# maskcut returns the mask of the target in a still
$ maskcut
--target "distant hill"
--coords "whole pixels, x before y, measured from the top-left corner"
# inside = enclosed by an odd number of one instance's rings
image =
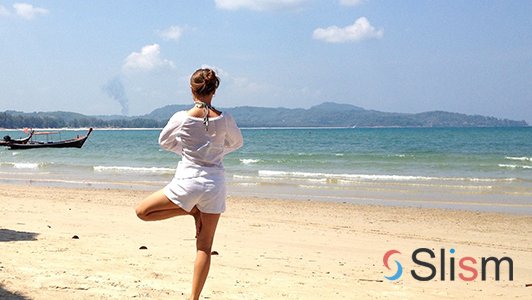
[[[352,105],[326,102],[308,109],[271,108],[246,106],[219,109],[230,113],[241,127],[356,127],[360,128],[369,127],[525,127],[530,126],[524,121],[518,121],[478,115],[470,115],[440,111],[435,111],[412,114],[404,113],[393,113],[368,110]],[[171,116],[177,111],[190,109],[192,105],[169,105],[142,116],[127,117],[118,115],[108,116],[88,116],[76,113],[58,111],[54,112],[40,112],[28,113],[9,111],[0,114],[0,128],[45,127],[57,128],[64,127],[93,127],[152,128],[163,127]]]
[[[482,127],[525,127],[529,125],[524,121],[517,121],[477,115],[470,115],[440,111],[436,111],[413,114],[401,113],[391,113],[365,109],[352,105],[328,102],[306,109],[270,108],[246,106],[222,109],[230,113],[241,127],[360,127]],[[189,109],[191,105],[169,105],[154,111],[147,116],[160,121],[167,120],[177,111]]]
[[[164,107],[156,109],[150,113],[141,117],[151,119],[162,121],[160,120],[168,120],[175,112],[183,110],[188,110],[193,107],[191,106],[193,105],[169,105]]]

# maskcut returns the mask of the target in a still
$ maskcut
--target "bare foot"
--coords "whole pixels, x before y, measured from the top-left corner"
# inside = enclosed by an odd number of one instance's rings
[[[201,221],[201,215],[200,217],[201,212],[199,210],[195,205],[194,207],[190,213],[194,218],[195,220],[196,234],[195,238],[197,238],[199,236],[201,229],[202,226]]]

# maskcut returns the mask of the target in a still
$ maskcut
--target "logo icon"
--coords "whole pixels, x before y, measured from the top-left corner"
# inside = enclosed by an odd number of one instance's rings
[[[386,252],[383,258],[383,262],[386,268],[390,270],[392,270],[391,269],[388,264],[389,258],[392,255],[397,253],[398,254],[402,254],[397,250],[390,250]],[[397,271],[394,275],[389,277],[385,276],[386,279],[391,280],[396,280],[401,277],[403,270],[402,266],[401,265],[398,261],[394,260],[397,265]]]

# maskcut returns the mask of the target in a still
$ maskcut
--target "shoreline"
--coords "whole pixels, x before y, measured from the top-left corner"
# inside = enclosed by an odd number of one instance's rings
[[[373,299],[391,298],[412,299],[462,299],[471,297],[486,299],[529,299],[532,291],[524,285],[532,282],[532,237],[531,232],[532,216],[511,214],[439,209],[276,199],[270,198],[228,196],[228,211],[222,215],[213,248],[219,255],[214,256],[210,274],[202,296],[206,299]],[[186,299],[189,293],[194,255],[194,225],[191,218],[180,217],[158,222],[148,223],[137,220],[133,209],[150,191],[115,189],[44,187],[0,184],[0,201],[7,204],[1,207],[0,243],[2,247],[0,296],[17,299],[119,299],[141,297],[157,299]],[[469,283],[458,278],[458,272],[472,278],[473,273],[458,266],[458,260],[467,256],[480,261],[481,257],[510,257],[513,262],[513,280],[509,280],[510,270],[504,262],[500,265],[500,281],[495,280],[493,266],[487,270],[488,278],[482,281],[480,276]],[[419,248],[433,249],[437,258],[423,257],[423,261],[433,263],[438,273],[433,280],[416,281],[409,272],[414,271],[425,277],[430,276],[430,269],[413,263],[409,255]],[[392,276],[397,267],[388,270],[383,263],[383,255],[391,249],[399,250],[389,259],[400,261],[405,271],[400,280],[390,281],[383,276]],[[456,257],[456,280],[450,280],[448,257],[446,261],[445,281],[440,279],[440,248],[450,257]],[[449,249],[456,249],[456,254],[450,254]]]
[[[339,203],[371,205],[395,207],[406,207],[492,213],[503,213],[532,216],[532,205],[525,196],[519,197],[513,195],[511,199],[504,197],[511,197],[507,195],[489,196],[480,191],[476,194],[469,192],[463,194],[449,193],[426,188],[415,191],[404,190],[390,187],[370,185],[369,189],[361,188],[349,194],[333,189],[322,189],[256,184],[244,184],[227,180],[227,196],[269,199],[268,198],[282,199],[284,201]],[[25,187],[41,187],[83,189],[110,189],[127,190],[141,192],[152,192],[162,188],[167,184],[169,180],[157,181],[114,181],[62,179],[42,178],[0,178],[0,184],[13,185]]]
[[[346,127],[321,127],[317,126],[303,127],[281,127],[283,126],[275,127],[238,127],[242,130],[258,130],[263,129],[274,130],[299,129],[303,130],[322,129],[424,129],[422,128],[431,129],[462,129],[469,128],[467,129],[484,128],[530,128],[532,125],[526,126],[457,126],[443,127],[421,126],[368,126]],[[124,130],[161,130],[164,128],[144,128],[136,127],[132,128],[118,127],[93,127],[93,130],[115,130],[119,131]],[[57,130],[70,131],[87,130],[91,127],[80,127],[78,128],[66,127],[60,128],[30,128],[34,130]],[[14,129],[4,128],[0,128],[0,131],[23,131],[25,128]]]

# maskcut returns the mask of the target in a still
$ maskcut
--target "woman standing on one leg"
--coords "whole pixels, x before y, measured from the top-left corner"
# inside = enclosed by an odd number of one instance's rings
[[[197,252],[194,269],[191,299],[198,299],[207,278],[210,266],[211,252],[215,232],[220,216],[225,210],[225,173],[222,162],[223,156],[228,153],[241,147],[243,143],[242,135],[234,120],[229,114],[220,112],[211,106],[212,99],[219,85],[219,79],[214,71],[209,69],[199,69],[191,76],[191,86],[193,99],[195,103],[194,107],[187,111],[181,111],[174,114],[160,134],[159,143],[163,149],[182,155],[182,159],[178,165],[174,179],[165,188],[154,193],[142,201],[136,209],[137,216],[144,221],[155,221],[183,215],[191,215],[195,218],[197,243]]]

